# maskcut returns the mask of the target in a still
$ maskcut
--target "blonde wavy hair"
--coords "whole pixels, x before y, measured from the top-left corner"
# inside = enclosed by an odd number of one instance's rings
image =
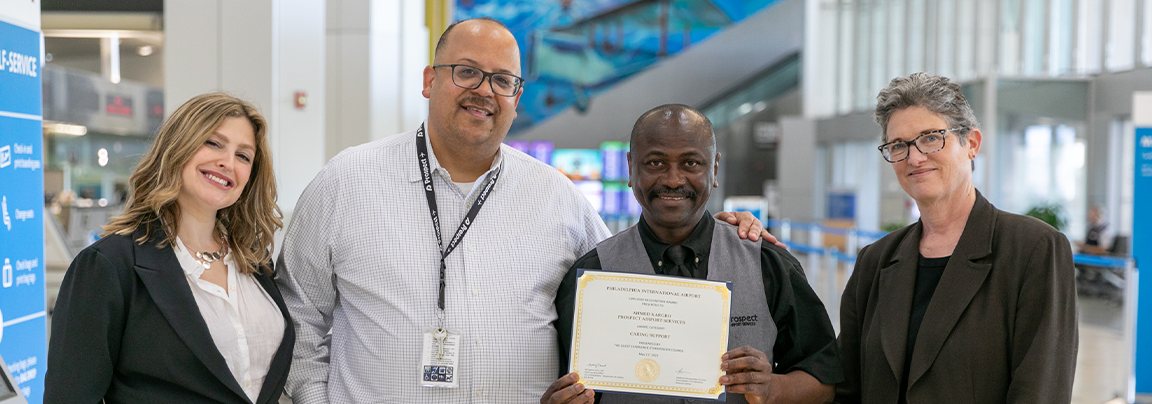
[[[272,267],[262,265],[270,260],[275,231],[282,227],[282,214],[276,203],[277,194],[267,136],[267,123],[261,114],[249,103],[223,93],[210,93],[197,96],[183,104],[165,121],[148,152],[144,156],[130,178],[130,193],[123,214],[114,218],[104,229],[102,237],[113,234],[129,236],[142,226],[146,234],[135,241],[144,245],[156,231],[163,231],[166,237],[157,246],[162,248],[170,244],[174,245],[178,231],[179,206],[177,201],[182,185],[181,173],[185,165],[227,118],[246,118],[252,125],[255,137],[255,153],[249,180],[237,202],[217,212],[216,236],[226,241],[239,270],[245,274],[256,273],[261,267],[270,275]]]

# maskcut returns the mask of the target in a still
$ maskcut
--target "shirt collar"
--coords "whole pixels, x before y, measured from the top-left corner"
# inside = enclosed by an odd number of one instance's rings
[[[709,252],[715,223],[711,214],[706,210],[690,235],[680,244],[692,251],[693,255],[703,261],[707,259]],[[649,257],[654,268],[659,267],[665,252],[671,245],[660,240],[645,221],[642,216],[638,224],[640,236]]]
[[[450,173],[440,165],[435,151],[430,142],[430,129],[426,120],[422,125],[425,131],[424,141],[426,147],[429,152],[429,168],[434,173],[439,172],[446,181],[450,182]],[[503,151],[504,145],[501,145],[488,171],[481,175],[480,179],[486,178],[489,174],[502,164],[503,158]],[[412,182],[422,181],[420,162],[413,159],[415,166],[414,174],[409,180]],[[414,142],[409,155],[414,157],[416,146]]]

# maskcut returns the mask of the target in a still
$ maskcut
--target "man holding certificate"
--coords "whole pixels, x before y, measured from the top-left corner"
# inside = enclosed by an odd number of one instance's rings
[[[642,115],[633,127],[629,157],[630,184],[643,209],[640,223],[602,242],[573,265],[561,283],[556,299],[562,376],[545,392],[540,403],[680,403],[687,399],[758,403],[826,403],[833,399],[833,385],[843,379],[833,328],[822,303],[811,289],[797,260],[786,251],[772,244],[739,240],[725,223],[715,221],[704,207],[716,182],[719,157],[711,124],[703,114],[685,105],[662,105]]]

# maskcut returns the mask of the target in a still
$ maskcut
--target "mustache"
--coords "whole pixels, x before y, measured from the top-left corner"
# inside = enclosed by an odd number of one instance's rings
[[[469,95],[463,99],[460,103],[462,105],[466,104],[488,109],[494,112],[498,110],[496,104],[487,98],[473,95]]]
[[[681,187],[673,188],[665,186],[658,186],[648,191],[648,198],[651,200],[663,196],[682,197],[695,200],[697,195],[695,191],[686,188],[682,186]]]

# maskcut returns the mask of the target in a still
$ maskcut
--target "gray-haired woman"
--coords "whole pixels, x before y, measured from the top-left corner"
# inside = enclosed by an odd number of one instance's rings
[[[976,190],[972,182],[973,162],[983,139],[971,109],[957,85],[946,78],[918,73],[895,79],[878,95],[875,116],[882,130],[881,153],[893,169],[904,191],[915,200],[921,211],[920,220],[862,249],[842,297],[840,347],[847,381],[837,386],[837,403],[1070,403],[1078,339],[1073,261],[1069,242],[1061,233],[1038,220],[997,210]]]

